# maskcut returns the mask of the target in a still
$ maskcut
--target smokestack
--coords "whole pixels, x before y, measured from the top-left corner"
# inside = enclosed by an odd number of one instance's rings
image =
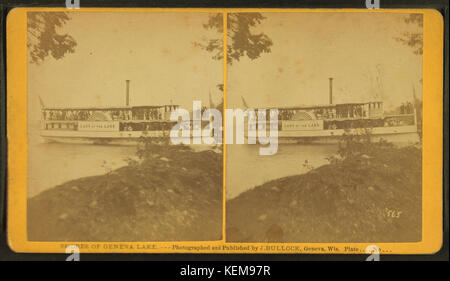
[[[129,90],[130,80],[126,80],[126,106],[129,106]]]
[[[329,103],[332,104],[333,104],[333,98],[332,93],[333,87],[332,89],[333,78],[329,78]]]

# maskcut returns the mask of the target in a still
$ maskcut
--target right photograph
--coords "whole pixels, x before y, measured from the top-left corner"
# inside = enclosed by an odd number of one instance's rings
[[[423,19],[422,14],[329,12],[325,13],[275,13],[229,13],[227,20],[227,57],[226,114],[244,112],[246,120],[241,127],[236,117],[234,127],[236,139],[231,143],[227,138],[225,183],[226,193],[226,242],[264,243],[417,242],[422,241],[422,81]],[[238,128],[244,131],[244,143],[240,142]],[[260,153],[265,148],[270,152]]]

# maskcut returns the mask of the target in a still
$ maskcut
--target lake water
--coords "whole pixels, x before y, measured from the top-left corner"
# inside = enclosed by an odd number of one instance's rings
[[[279,144],[277,153],[269,156],[265,155],[259,155],[259,145],[227,145],[226,188],[226,198],[230,199],[249,189],[262,184],[268,181],[283,177],[305,173],[312,169],[328,163],[327,157],[337,152],[337,145],[315,145],[293,144]]]
[[[110,170],[126,165],[126,159],[135,156],[136,146],[122,146],[54,143],[46,143],[38,135],[38,130],[30,130],[29,135],[28,189],[27,194],[31,197],[45,190],[68,181],[82,177],[104,174]],[[277,153],[271,156],[259,156],[259,145],[227,145],[226,194],[228,200],[249,189],[273,179],[307,172],[311,168],[316,168],[327,163],[326,157],[336,152],[336,145],[284,145],[280,144]],[[306,159],[309,163],[304,166]]]
[[[68,181],[82,177],[105,174],[110,169],[115,169],[120,167],[126,165],[126,159],[135,155],[136,148],[129,146],[110,146],[74,144],[50,143],[38,143],[29,145],[28,180],[28,196],[31,197],[45,190]]]

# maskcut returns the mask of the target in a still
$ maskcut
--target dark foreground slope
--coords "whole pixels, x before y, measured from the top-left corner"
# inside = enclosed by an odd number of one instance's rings
[[[133,163],[104,175],[82,178],[68,182],[41,193],[28,201],[28,239],[36,241],[169,241],[212,240],[222,239],[222,154],[211,151],[195,152],[186,149],[154,149],[144,159],[142,163]]]
[[[416,147],[397,148],[384,144],[369,144],[353,150],[341,151],[343,159],[332,159],[329,164],[313,170],[306,174],[277,179],[248,191],[227,202],[227,241],[240,242],[408,242],[421,241],[421,149]]]

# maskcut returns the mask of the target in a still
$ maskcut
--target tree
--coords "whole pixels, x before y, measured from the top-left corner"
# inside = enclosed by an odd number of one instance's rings
[[[422,55],[423,53],[423,35],[422,31],[423,23],[423,15],[421,14],[410,14],[405,20],[406,23],[416,24],[419,28],[419,32],[404,32],[403,36],[401,37],[396,38],[397,41],[401,42],[406,45],[411,47],[414,49],[414,53],[418,55]]]
[[[414,24],[418,27],[418,31],[414,32],[405,32],[402,37],[396,38],[397,41],[401,42],[406,45],[412,47],[414,50],[414,54],[419,55],[423,55],[423,34],[422,30],[423,26],[423,14],[410,14],[404,21],[409,24]],[[416,112],[417,123],[418,133],[421,140],[422,138],[422,115],[423,103],[422,99],[417,97],[414,86],[412,87],[413,94],[413,99]],[[422,83],[423,79],[420,79],[419,82]]]
[[[270,53],[273,42],[265,33],[255,33],[250,30],[261,23],[266,18],[259,13],[229,13],[227,20],[227,63],[231,65],[235,61],[239,61],[241,57],[247,56],[249,59],[253,60],[259,58],[262,53]],[[213,53],[213,59],[219,60],[223,60],[223,39],[221,38],[209,39],[206,44],[197,43],[198,46],[209,52]],[[216,14],[211,16],[210,15],[208,22],[203,26],[207,29],[215,29],[218,33],[223,34],[223,14]]]
[[[66,12],[30,12],[27,19],[28,35],[27,45],[29,54],[30,63],[38,64],[50,55],[56,59],[61,59],[68,53],[74,53],[77,44],[73,37],[67,34],[60,34],[57,29],[62,27],[70,18]]]

